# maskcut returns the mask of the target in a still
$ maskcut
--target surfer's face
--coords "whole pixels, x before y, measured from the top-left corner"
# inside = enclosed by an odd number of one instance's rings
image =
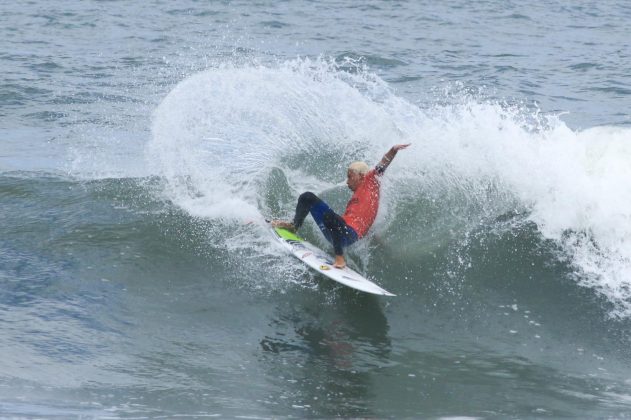
[[[347,174],[347,179],[346,183],[349,189],[353,191],[355,191],[362,181],[364,176],[354,171],[348,169]]]

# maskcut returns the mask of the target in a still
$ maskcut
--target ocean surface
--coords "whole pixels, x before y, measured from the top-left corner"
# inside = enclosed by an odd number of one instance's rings
[[[631,7],[627,1],[322,1],[52,1],[0,2],[0,418],[38,419],[329,418],[631,418]],[[291,218],[298,194],[313,190],[340,213],[351,195],[344,183],[347,164],[357,159],[375,164],[393,143],[413,143],[398,154],[383,179],[380,213],[368,237],[348,250],[349,264],[397,296],[388,298],[360,293],[322,278],[282,251],[267,229],[264,218]],[[331,250],[309,218],[301,233],[313,243]]]

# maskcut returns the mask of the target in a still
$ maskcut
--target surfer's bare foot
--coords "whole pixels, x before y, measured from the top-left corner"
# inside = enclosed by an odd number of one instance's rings
[[[280,228],[288,230],[293,232],[297,231],[293,223],[280,220],[273,220],[271,223],[272,227],[276,228]]]
[[[340,269],[342,269],[346,267],[346,265],[344,257],[340,255],[341,256],[336,255],[335,257],[335,261],[333,265],[333,267]]]

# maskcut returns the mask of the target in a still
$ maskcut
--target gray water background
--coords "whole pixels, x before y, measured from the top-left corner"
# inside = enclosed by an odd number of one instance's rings
[[[358,58],[404,98],[424,109],[468,96],[517,104],[544,114],[558,114],[572,129],[631,125],[631,48],[627,39],[631,12],[626,2],[365,2],[146,2],[1,2],[0,7],[0,163],[1,177],[0,256],[0,414],[5,417],[40,418],[168,418],[222,416],[290,417],[401,417],[434,418],[461,416],[476,418],[628,417],[631,388],[628,321],[609,319],[607,301],[572,281],[573,269],[555,256],[531,225],[505,235],[483,230],[466,248],[475,268],[462,277],[448,275],[459,248],[448,246],[415,259],[401,259],[379,247],[371,263],[372,272],[400,296],[388,301],[341,289],[293,266],[289,283],[282,271],[261,282],[254,269],[240,276],[234,254],[207,246],[206,237],[216,227],[159,198],[159,184],[145,163],[145,144],[151,139],[151,113],[174,86],[194,73],[224,64],[273,66],[296,57]]]

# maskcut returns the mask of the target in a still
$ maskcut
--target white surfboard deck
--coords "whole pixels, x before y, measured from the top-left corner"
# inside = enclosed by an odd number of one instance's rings
[[[388,296],[396,296],[375,284],[347,266],[342,269],[333,267],[333,258],[325,252],[316,247],[294,233],[288,230],[280,228],[271,228],[274,235],[282,245],[296,257],[321,274],[339,283],[357,290],[372,294]]]

